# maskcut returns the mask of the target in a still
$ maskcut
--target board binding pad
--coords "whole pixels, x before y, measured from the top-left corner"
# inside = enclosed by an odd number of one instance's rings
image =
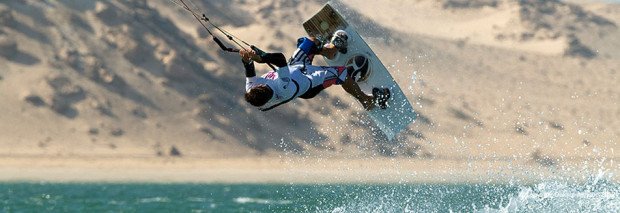
[[[344,66],[353,58],[360,55],[366,57],[369,61],[370,65],[370,69],[365,80],[358,82],[361,88],[365,93],[369,94],[373,87],[385,88],[389,88],[391,92],[391,98],[389,99],[387,109],[381,109],[379,106],[367,112],[370,117],[391,142],[399,133],[415,120],[416,115],[410,103],[396,82],[386,68],[368,45],[352,26],[347,23],[344,19],[330,4],[326,4],[321,10],[303,24],[304,28],[309,36],[316,37],[323,41],[329,41],[336,30],[345,30],[348,35],[348,49],[346,54],[338,53],[336,57],[332,60],[324,58],[327,63],[331,66]]]

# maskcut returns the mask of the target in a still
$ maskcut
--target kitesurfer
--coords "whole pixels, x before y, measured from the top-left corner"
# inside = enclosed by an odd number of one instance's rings
[[[357,99],[367,111],[377,106],[383,109],[387,107],[387,101],[390,97],[390,91],[386,88],[373,88],[372,95],[366,94],[361,90],[356,80],[365,77],[369,67],[367,58],[359,55],[351,60],[358,65],[340,66],[316,66],[311,64],[315,55],[322,55],[332,60],[338,53],[346,53],[348,36],[344,30],[335,31],[330,42],[324,45],[314,37],[305,37],[298,39],[297,48],[292,57],[287,61],[283,53],[266,53],[256,48],[239,51],[245,69],[246,81],[246,87],[245,100],[252,105],[263,111],[271,110],[296,98],[309,99],[313,98],[323,90],[333,85],[342,85],[343,89]],[[259,77],[256,76],[254,61],[258,63],[265,63],[274,65],[275,69]]]

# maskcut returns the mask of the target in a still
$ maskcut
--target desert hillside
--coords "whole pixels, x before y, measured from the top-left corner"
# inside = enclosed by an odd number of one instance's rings
[[[364,114],[360,105],[338,88],[331,88],[313,100],[298,100],[265,114],[243,102],[244,81],[243,68],[237,55],[221,52],[201,26],[186,11],[169,1],[122,0],[114,1],[28,1],[0,1],[0,145],[0,156],[149,156],[232,157],[281,154],[358,157],[381,155],[431,159],[530,159],[543,164],[554,164],[562,160],[598,157],[618,157],[620,129],[620,29],[620,6],[601,3],[570,3],[562,1],[463,1],[459,0],[369,1],[350,0],[332,1],[374,49],[407,94],[420,117],[392,143],[387,141]],[[296,39],[305,34],[300,24],[321,8],[325,1],[252,0],[214,1],[193,0],[212,20],[233,34],[265,50],[292,53]]]

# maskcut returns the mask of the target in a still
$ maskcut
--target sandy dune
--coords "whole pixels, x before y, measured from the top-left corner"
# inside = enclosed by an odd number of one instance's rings
[[[28,161],[39,162],[41,158],[71,162],[80,156],[114,165],[116,157],[150,162],[169,172],[179,168],[165,166],[168,158],[189,167],[206,168],[201,162],[211,159],[241,161],[252,166],[253,159],[292,158],[307,156],[315,158],[343,158],[383,162],[387,159],[421,164],[450,161],[479,164],[496,161],[491,170],[506,169],[505,161],[514,161],[525,167],[541,165],[550,169],[577,162],[618,159],[620,128],[620,75],[620,6],[601,3],[546,1],[463,1],[457,0],[373,1],[345,0],[333,2],[374,48],[408,96],[420,116],[396,141],[389,142],[375,129],[358,104],[338,88],[332,88],[312,100],[299,100],[271,112],[258,112],[242,100],[244,78],[238,56],[221,53],[202,28],[182,9],[167,1],[82,1],[61,0],[52,2],[32,1],[0,2],[0,126],[1,162],[9,168],[28,167]],[[213,21],[239,37],[270,51],[293,52],[295,39],[304,34],[301,23],[321,7],[324,1],[195,1]],[[16,170],[0,180],[19,178],[20,170]],[[460,171],[454,166],[445,166],[446,171]],[[81,166],[67,162],[67,169]],[[33,166],[30,172],[46,167]]]

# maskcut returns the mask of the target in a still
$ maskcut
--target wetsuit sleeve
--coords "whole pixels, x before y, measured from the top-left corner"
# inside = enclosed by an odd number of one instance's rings
[[[288,66],[287,65],[287,61],[285,57],[282,53],[267,53],[258,48],[253,46],[252,48],[261,59],[261,62],[258,63],[267,63],[272,64],[278,67]]]
[[[246,78],[254,77],[256,76],[255,67],[252,61],[251,61],[247,63],[242,61],[243,65],[244,65]]]
[[[250,90],[254,85],[256,81],[256,75],[254,63],[251,61],[247,63],[242,61],[243,64],[245,69],[246,83],[246,88],[245,86],[246,92]]]
[[[246,80],[246,87],[245,85],[246,92],[250,92],[248,91],[253,88],[254,86],[255,88],[256,82],[258,77],[254,76],[255,77],[247,77]]]
[[[287,61],[285,57],[282,53],[265,53],[265,54],[261,56],[262,62],[263,63],[269,63],[279,67],[287,66]]]

